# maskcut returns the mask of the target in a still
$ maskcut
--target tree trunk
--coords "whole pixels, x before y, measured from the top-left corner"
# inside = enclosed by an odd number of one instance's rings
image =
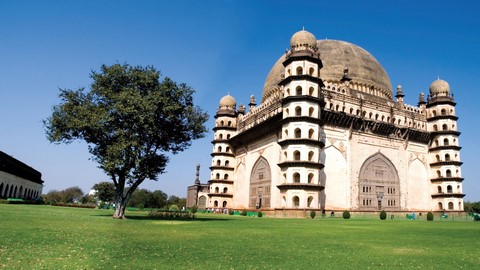
[[[115,200],[116,205],[115,206],[115,211],[113,217],[113,218],[118,219],[125,219],[125,213],[127,202],[122,198]]]

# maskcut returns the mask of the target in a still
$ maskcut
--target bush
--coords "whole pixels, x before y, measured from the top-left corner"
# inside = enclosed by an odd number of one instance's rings
[[[263,215],[261,211],[260,210],[257,214],[257,215],[260,219]]]
[[[387,216],[387,214],[383,209],[380,213],[380,219],[382,220],[386,220]]]
[[[245,210],[244,208],[241,212],[241,216],[246,216],[247,214],[246,208]]]
[[[316,215],[316,211],[312,210],[311,212],[310,210],[310,216],[313,220],[314,219]]]
[[[350,219],[350,215],[351,216],[349,211],[347,210],[346,209],[343,213],[343,218],[346,219]]]
[[[169,211],[179,212],[178,211],[180,210],[178,206],[176,205],[172,205],[169,207]]]
[[[433,221],[434,217],[433,213],[432,212],[428,212],[427,215],[427,220],[429,221]]]
[[[197,205],[193,205],[190,209],[190,211],[193,215],[194,214],[197,212],[198,208],[198,206]]]
[[[229,215],[234,215],[234,210],[233,209],[229,209],[228,212]]]

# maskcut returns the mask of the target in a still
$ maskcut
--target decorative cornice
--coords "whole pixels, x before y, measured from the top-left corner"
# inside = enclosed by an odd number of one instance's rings
[[[324,186],[316,184],[304,183],[285,183],[283,184],[277,185],[277,188],[281,190],[281,191],[290,190],[303,190],[318,191],[322,191],[324,188]]]
[[[431,194],[432,198],[461,198],[465,197],[465,194],[459,193],[438,193],[436,194]]]
[[[461,182],[465,179],[464,178],[458,177],[438,177],[440,178],[435,178],[431,179],[432,184],[433,183],[442,182],[454,181],[452,182]]]
[[[430,163],[430,166],[434,167],[443,166],[452,165],[456,166],[460,166],[464,163],[463,162],[457,161],[437,161],[439,162]]]
[[[312,139],[301,138],[299,139],[285,139],[278,142],[278,144],[282,146],[293,145],[305,145],[318,146],[322,148],[326,145],[325,144],[323,141]]]
[[[436,116],[432,116],[434,117],[427,118],[427,122],[431,122],[439,120],[446,120],[444,119],[449,120],[447,119],[457,121],[458,119],[458,117],[454,115],[438,115]]]
[[[322,169],[324,168],[324,164],[318,162],[306,161],[285,161],[281,163],[276,164],[281,168],[294,167],[302,167],[311,168]]]
[[[218,166],[217,165],[209,167],[210,170],[224,170],[233,171],[234,169],[234,167],[226,166]]]
[[[443,150],[453,150],[460,151],[462,147],[453,145],[445,145],[443,146],[432,147],[428,150],[431,152]]]

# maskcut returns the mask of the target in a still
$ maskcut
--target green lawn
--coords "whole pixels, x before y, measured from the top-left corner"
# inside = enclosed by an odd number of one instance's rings
[[[127,213],[129,220],[115,220],[111,218],[112,211],[106,210],[79,209],[48,206],[0,205],[0,268],[11,269],[304,269],[372,269],[376,268],[393,269],[418,268],[425,269],[480,269],[480,222],[457,221],[453,222],[437,221],[432,222],[422,221],[359,219],[344,220],[340,218],[293,219],[241,217],[208,214],[200,215],[196,221],[165,221],[148,219],[144,213]]]

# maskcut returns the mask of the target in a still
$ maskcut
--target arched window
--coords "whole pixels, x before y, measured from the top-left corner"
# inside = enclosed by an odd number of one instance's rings
[[[225,187],[224,186],[223,193],[228,193],[228,189],[229,188]]]
[[[301,129],[300,128],[296,128],[294,132],[295,134],[295,138],[301,138]]]
[[[311,87],[309,89],[309,95],[312,96],[314,95],[314,89],[315,88]]]
[[[229,166],[229,161],[227,159],[225,162],[225,166]]]
[[[300,150],[299,152],[298,150],[294,152],[293,157],[294,155],[294,160],[300,160]]]
[[[222,126],[224,126],[224,121],[222,119],[220,122],[221,127]]]
[[[230,134],[227,134],[227,139],[230,139]]]
[[[313,139],[314,134],[314,130],[312,129],[310,129],[309,132],[309,139]]]
[[[228,178],[228,174],[224,174],[224,180],[227,180]]]
[[[219,134],[219,138],[220,140],[223,139],[223,134]]]
[[[308,183],[312,183],[311,184],[313,183],[313,179],[314,177],[313,173],[309,173],[311,174],[308,174]]]
[[[299,66],[296,68],[296,75],[302,75],[303,73],[303,68]]]
[[[437,114],[435,110],[433,110],[432,113],[435,118],[436,115]]]
[[[450,161],[450,155],[449,154],[445,154],[445,161]]]
[[[217,152],[222,152],[222,147],[220,146],[218,146],[217,150],[219,151]]]
[[[442,187],[440,186],[437,187],[438,193],[442,193]]]
[[[220,179],[220,174],[218,172],[216,175],[216,179]]]
[[[227,154],[230,150],[230,149],[227,145],[225,152],[227,152]]]
[[[438,129],[436,124],[434,125],[433,126],[434,131],[437,131]]]
[[[438,208],[439,210],[443,210],[443,205],[440,201],[438,204]]]
[[[442,130],[446,131],[448,128],[447,124],[443,124],[442,126]]]
[[[286,107],[285,112],[286,116],[289,116],[289,109],[287,108]]]
[[[300,201],[298,196],[294,196],[292,199],[293,207],[299,207],[299,201]]]
[[[314,69],[315,68],[311,67],[309,69],[309,75],[312,76],[314,75]]]
[[[314,112],[314,108],[312,107],[310,107],[309,110],[309,116],[312,117]]]
[[[215,193],[219,193],[219,187],[216,187],[215,189]]]
[[[296,95],[302,95],[302,87],[301,86],[297,86],[296,89]]]
[[[310,207],[308,208],[312,207],[313,197],[311,196],[309,196],[307,200],[307,207]]]
[[[288,129],[285,129],[285,137],[288,138]]]
[[[446,176],[448,177],[452,177],[452,175],[451,170],[447,169],[446,172]]]
[[[222,207],[225,208],[227,207],[227,201],[223,201]]]
[[[453,186],[449,185],[447,187],[447,193],[452,193],[453,191],[452,187]]]
[[[441,171],[439,170],[437,170],[437,177],[441,177]]]
[[[438,154],[435,156],[436,158],[437,163],[439,160],[440,162],[440,156]]]
[[[214,201],[214,207],[218,207],[218,201]]]
[[[301,116],[302,114],[302,110],[300,106],[297,106],[295,109],[295,116]]]
[[[217,160],[217,166],[220,166],[221,165],[221,161],[219,160]]]
[[[294,173],[293,176],[293,182],[296,183],[300,183],[300,174],[298,173]]]
[[[313,161],[314,153],[313,151],[310,151],[308,155],[308,161]]]
[[[232,124],[232,122],[230,121],[228,121],[227,125],[230,127]]]
[[[444,144],[445,146],[449,145],[449,141],[446,137],[444,140]]]
[[[453,202],[449,202],[448,205],[448,209],[450,210],[454,210],[454,206]]]
[[[441,109],[441,115],[446,115],[446,110],[445,109]]]

